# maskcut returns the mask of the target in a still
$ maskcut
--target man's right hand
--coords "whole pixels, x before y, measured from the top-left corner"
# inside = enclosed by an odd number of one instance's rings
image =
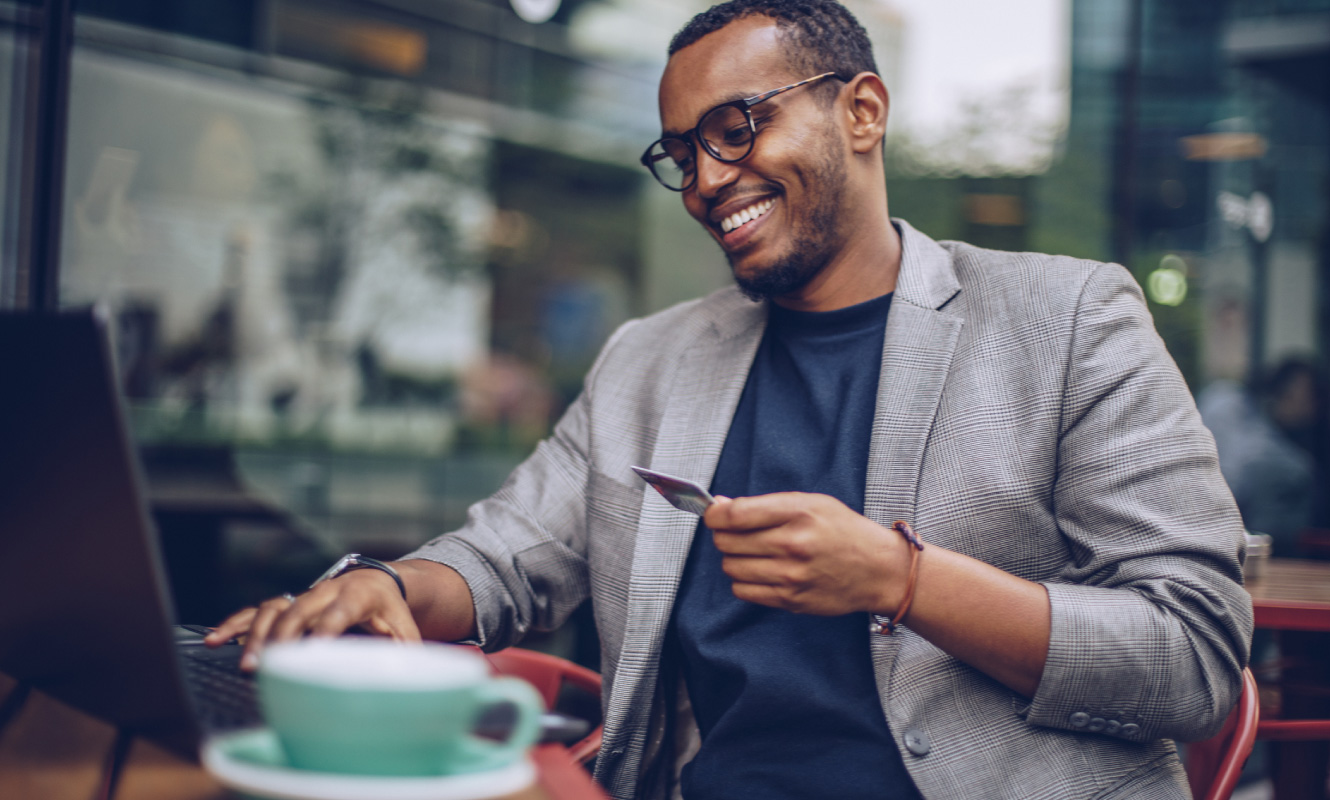
[[[402,641],[421,641],[423,626],[432,639],[453,640],[474,636],[475,618],[469,589],[460,575],[448,567],[432,562],[414,560],[394,563],[407,586],[410,607],[392,578],[379,570],[358,569],[323,582],[297,597],[280,596],[233,614],[213,630],[203,641],[214,648],[236,637],[244,637],[245,648],[241,660],[241,669],[256,670],[259,652],[266,644],[309,636],[337,636],[354,627]]]

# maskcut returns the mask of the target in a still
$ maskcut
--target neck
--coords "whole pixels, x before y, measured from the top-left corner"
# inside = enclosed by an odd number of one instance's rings
[[[880,206],[869,214],[857,216],[846,229],[854,234],[835,255],[823,270],[803,288],[791,294],[773,298],[773,302],[785,308],[803,311],[830,311],[864,302],[894,291],[900,267],[902,248],[899,234],[891,223],[887,208],[885,192],[882,192]]]

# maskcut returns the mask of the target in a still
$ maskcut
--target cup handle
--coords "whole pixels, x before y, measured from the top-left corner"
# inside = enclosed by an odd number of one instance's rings
[[[478,702],[478,712],[488,706],[499,704],[510,704],[518,710],[518,719],[504,742],[473,736],[465,743],[466,756],[475,771],[483,771],[503,766],[514,761],[526,748],[535,743],[539,736],[544,702],[535,688],[522,679],[510,676],[499,676],[475,687],[475,695]]]

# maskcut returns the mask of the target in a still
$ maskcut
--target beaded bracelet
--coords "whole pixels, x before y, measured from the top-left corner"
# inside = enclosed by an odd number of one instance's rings
[[[909,524],[898,520],[890,526],[903,537],[911,547],[911,562],[904,596],[894,617],[874,614],[869,627],[871,633],[877,634],[894,635],[897,626],[903,623],[913,601],[918,573],[919,555],[923,548],[923,543]]]

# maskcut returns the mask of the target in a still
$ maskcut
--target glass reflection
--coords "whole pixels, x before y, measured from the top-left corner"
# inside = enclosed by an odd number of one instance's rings
[[[0,20],[0,107],[4,113],[0,128],[0,310],[19,307],[18,257],[17,244],[19,174],[17,170],[20,163],[21,126],[24,118],[14,93],[18,60],[25,51],[18,30],[6,22]],[[0,10],[13,11],[0,4]]]
[[[266,78],[241,68],[245,59],[201,48],[203,65],[113,43],[120,30],[84,23],[94,34],[75,50],[72,75],[61,280],[62,305],[108,302],[116,312],[120,371],[157,499],[176,497],[183,482],[201,480],[229,495],[256,496],[296,517],[328,552],[352,549],[393,555],[462,520],[467,504],[493,491],[575,395],[596,351],[616,325],[640,310],[642,241],[638,234],[640,176],[629,160],[620,166],[499,140],[474,113],[455,113],[456,100],[420,84],[326,71],[306,74],[281,61],[263,62]],[[217,511],[233,542],[254,538]],[[189,514],[222,498],[193,496]],[[153,40],[190,50],[184,39]]]

